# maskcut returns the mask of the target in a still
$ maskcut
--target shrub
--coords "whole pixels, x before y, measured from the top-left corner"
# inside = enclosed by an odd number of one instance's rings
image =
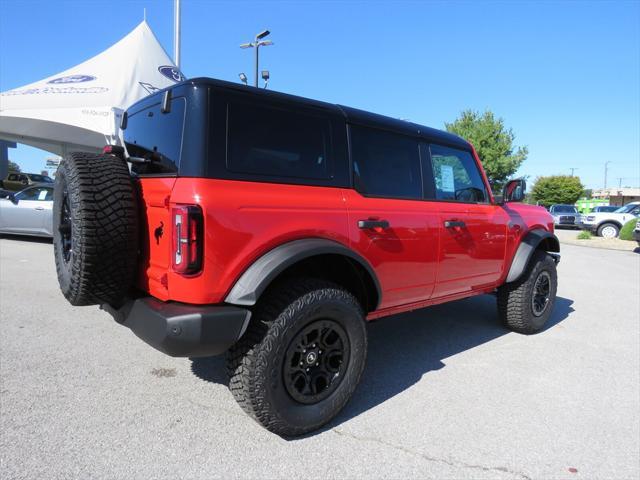
[[[556,176],[538,177],[532,188],[531,194],[534,200],[547,207],[553,204],[573,204],[579,199],[583,192],[583,186],[578,177],[557,175]]]
[[[632,233],[638,221],[638,219],[632,219],[623,226],[619,233],[619,238],[622,240],[629,240],[629,241],[633,240]]]
[[[592,238],[592,234],[588,231],[584,230],[578,234],[577,239],[582,240],[589,240]]]

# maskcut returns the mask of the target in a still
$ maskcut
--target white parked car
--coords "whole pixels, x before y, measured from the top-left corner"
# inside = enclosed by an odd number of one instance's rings
[[[623,225],[631,220],[640,216],[640,202],[632,202],[612,212],[591,213],[583,216],[582,219],[581,227],[605,238],[613,238],[618,237],[619,232]]]
[[[50,237],[53,235],[52,224],[53,186],[36,185],[28,187],[17,193],[10,192],[5,198],[0,198],[0,233],[5,234],[28,235]]]

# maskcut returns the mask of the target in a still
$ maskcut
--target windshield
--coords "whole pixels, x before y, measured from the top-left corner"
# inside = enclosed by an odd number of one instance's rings
[[[615,213],[627,213],[631,211],[635,208],[639,206],[638,204],[628,204],[615,210]]]
[[[575,206],[565,205],[555,205],[553,209],[554,213],[577,213],[577,210]]]

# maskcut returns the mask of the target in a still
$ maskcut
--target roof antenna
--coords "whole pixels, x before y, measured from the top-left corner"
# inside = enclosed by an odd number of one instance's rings
[[[143,8],[143,21],[146,22],[146,8],[147,7]]]

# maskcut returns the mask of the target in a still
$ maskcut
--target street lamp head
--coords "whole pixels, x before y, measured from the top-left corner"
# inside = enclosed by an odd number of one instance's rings
[[[265,30],[256,35],[256,39],[261,39],[269,35],[270,33],[270,31],[269,30]]]
[[[262,41],[257,44],[260,46],[267,46],[275,44],[272,42],[274,41],[268,40],[264,41]]]
[[[254,46],[253,43],[244,43],[240,45],[240,48],[244,49],[253,47]]]
[[[247,76],[243,73],[239,73],[239,77],[242,82],[246,85],[247,85]]]
[[[262,78],[265,82],[269,80],[270,76],[269,71],[267,70],[262,70],[261,72],[261,76]]]

